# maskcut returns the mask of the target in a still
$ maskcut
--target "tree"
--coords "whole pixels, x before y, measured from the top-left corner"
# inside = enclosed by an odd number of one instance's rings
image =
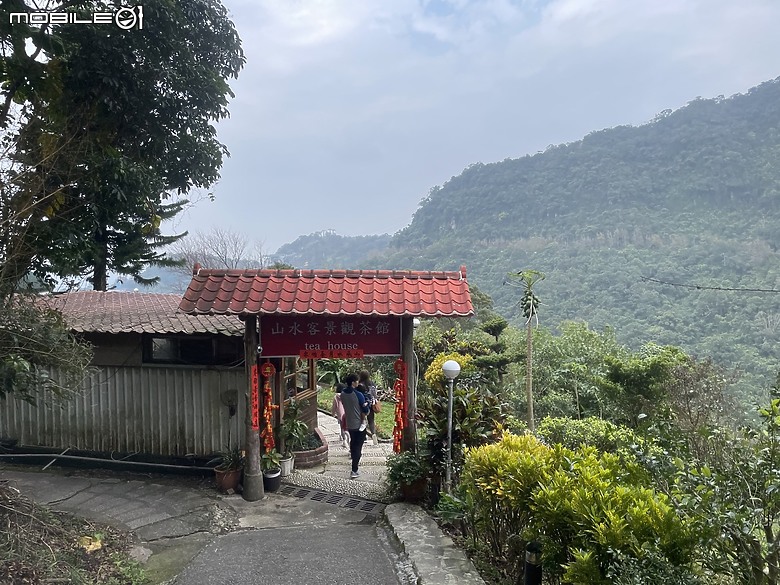
[[[194,263],[200,263],[203,267],[230,269],[244,268],[251,269],[264,267],[265,263],[261,242],[256,243],[251,250],[249,240],[242,234],[230,229],[213,226],[208,232],[199,232],[189,235],[178,242],[171,248],[170,256],[181,260],[183,264],[183,270],[190,274]]]
[[[193,266],[197,263],[204,267],[219,269],[257,269],[264,268],[267,259],[262,250],[262,242],[251,243],[245,235],[227,228],[220,228],[215,226],[206,232],[196,232],[185,236],[170,247],[168,255],[171,259],[178,260],[179,264],[175,270],[187,280],[178,283],[179,288],[183,291],[189,283],[192,275]]]
[[[584,321],[567,321],[558,326],[559,332],[555,335],[543,328],[539,328],[534,334],[534,372],[535,412],[538,417],[550,416],[579,418],[612,416],[605,390],[608,383],[606,378],[608,359],[628,354],[627,350],[617,343],[614,331],[610,327],[600,331],[591,330]]]
[[[22,211],[13,218],[15,260],[2,259],[7,280],[15,282],[31,268],[40,275],[87,275],[96,290],[106,290],[108,271],[131,275],[139,283],[155,282],[139,275],[146,266],[174,264],[161,249],[181,237],[161,235],[161,222],[176,215],[187,202],[184,196],[194,188],[207,188],[215,182],[227,149],[217,139],[213,122],[228,116],[227,103],[232,94],[226,79],[236,77],[244,62],[240,39],[219,0],[194,0],[187,2],[152,0],[143,4],[143,28],[123,30],[111,24],[52,24],[40,26],[9,22],[9,12],[41,11],[25,0],[6,1],[0,17],[0,74],[2,102],[0,121],[13,146],[10,158],[18,168],[9,178],[14,188],[5,204]],[[112,1],[51,1],[51,11],[73,10],[88,13],[113,10]]]
[[[680,348],[669,346],[660,346],[651,343],[645,345],[640,352],[626,357],[608,356],[608,370],[605,378],[610,383],[607,387],[607,395],[611,402],[613,421],[635,428],[643,418],[665,409],[668,404],[667,386],[676,367],[688,363],[690,359]]]
[[[656,484],[669,486],[669,491],[681,514],[695,517],[701,544],[702,566],[724,582],[743,583],[747,585],[774,585],[780,581],[780,470],[780,399],[772,399],[766,407],[758,410],[763,423],[759,429],[740,429],[734,432],[712,427],[706,435],[706,447],[697,459],[686,452],[674,452],[674,446],[680,441],[668,441],[663,446],[670,450],[676,472],[672,481],[665,482],[663,476]],[[722,579],[731,576],[731,582]]]
[[[65,398],[76,392],[84,376],[92,354],[89,346],[82,343],[70,333],[59,312],[48,308],[40,297],[22,294],[0,298],[0,399],[7,399],[13,395],[32,404],[37,404],[39,396],[44,392],[50,392],[54,397]]]
[[[544,279],[544,274],[534,270],[525,270],[514,273],[509,273],[505,282],[522,288],[524,292],[520,302],[523,315],[525,319],[526,333],[526,390],[528,427],[532,433],[535,429],[532,381],[533,345],[532,320],[538,325],[538,308],[540,301],[533,292],[533,286],[538,282]]]

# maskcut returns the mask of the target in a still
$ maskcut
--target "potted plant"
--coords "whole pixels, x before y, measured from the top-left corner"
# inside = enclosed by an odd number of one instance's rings
[[[281,477],[285,477],[289,476],[292,472],[294,467],[294,457],[292,452],[286,453],[282,455],[280,459]]]
[[[280,453],[276,449],[272,449],[261,454],[261,466],[263,477],[264,490],[268,492],[275,492],[281,487],[281,467],[280,463],[281,457]]]
[[[425,496],[430,468],[429,455],[424,452],[403,451],[405,452],[390,455],[386,462],[387,471],[386,480],[389,491],[396,494],[400,493],[404,500],[412,502],[418,502]]]
[[[285,409],[279,432],[280,439],[284,449],[284,453],[281,461],[282,469],[282,476],[286,476],[293,471],[294,463],[294,457],[293,452],[297,450],[301,450],[305,447],[309,432],[308,426],[299,418],[302,408],[306,405],[306,401],[299,401],[292,398]]]
[[[240,481],[244,465],[244,453],[237,447],[227,448],[219,454],[215,460],[216,464],[214,468],[217,488],[220,492],[229,493],[236,490]]]

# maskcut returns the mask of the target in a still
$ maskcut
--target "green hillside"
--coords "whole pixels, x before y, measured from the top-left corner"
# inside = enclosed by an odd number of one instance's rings
[[[440,187],[435,187],[420,205],[410,224],[393,237],[386,256],[350,263],[354,267],[388,267],[450,270],[466,263],[469,279],[494,298],[497,310],[518,324],[518,290],[502,284],[507,272],[534,268],[547,276],[535,289],[542,300],[541,323],[551,328],[566,319],[584,319],[594,328],[613,325],[620,341],[636,348],[649,341],[678,345],[695,354],[711,356],[724,365],[761,375],[765,384],[779,368],[780,294],[697,289],[647,282],[643,276],[679,284],[719,288],[780,289],[780,82],[779,78],[731,98],[697,99],[679,110],[662,112],[652,122],[638,127],[624,126],[593,132],[580,141],[553,147],[536,155],[489,164],[474,164]]]
[[[385,254],[391,238],[388,234],[376,236],[341,236],[331,229],[307,235],[299,236],[294,242],[282,245],[272,257],[272,261],[283,262],[299,268],[322,269],[333,269],[354,268],[374,258]]]

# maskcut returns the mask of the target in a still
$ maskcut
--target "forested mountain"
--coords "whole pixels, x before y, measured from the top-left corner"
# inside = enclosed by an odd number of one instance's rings
[[[336,246],[329,240],[329,264],[369,268],[454,269],[466,263],[469,280],[492,296],[500,312],[518,324],[518,289],[503,285],[505,273],[527,269],[542,271],[547,277],[534,288],[542,302],[540,322],[550,328],[567,319],[586,320],[593,329],[613,325],[620,341],[636,348],[649,341],[678,345],[699,356],[711,356],[724,366],[773,377],[779,367],[780,293],[730,289],[780,289],[780,78],[729,98],[697,99],[678,110],[661,112],[652,122],[638,127],[624,126],[593,132],[578,142],[550,147],[543,153],[490,164],[475,164],[428,194],[406,228],[394,235],[385,256],[354,261],[354,256],[333,259]],[[701,288],[659,284],[646,278]],[[322,253],[322,247],[308,242],[309,247]]]
[[[323,269],[354,268],[371,260],[379,254],[384,255],[391,239],[389,234],[377,235],[341,236],[331,229],[307,235],[299,236],[294,242],[281,246],[276,253],[272,255],[271,260],[286,263],[300,268]]]

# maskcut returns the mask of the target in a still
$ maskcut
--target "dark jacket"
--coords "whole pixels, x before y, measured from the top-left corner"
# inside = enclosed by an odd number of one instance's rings
[[[346,426],[348,430],[357,430],[360,426],[362,419],[361,413],[366,414],[370,411],[370,407],[365,397],[361,392],[350,387],[343,390],[341,394],[342,403],[344,407],[346,419]]]

